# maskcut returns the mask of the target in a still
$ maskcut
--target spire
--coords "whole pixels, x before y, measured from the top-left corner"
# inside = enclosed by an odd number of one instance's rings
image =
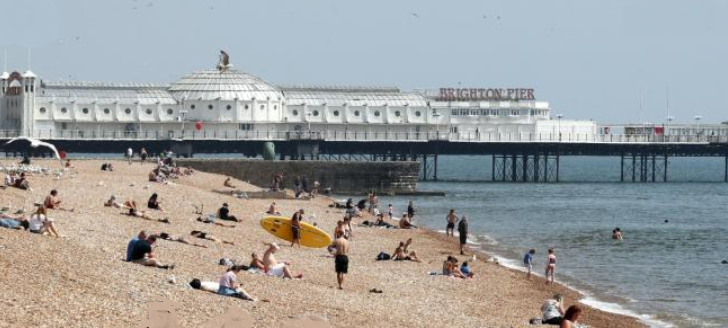
[[[22,76],[25,78],[36,78],[36,75],[32,72],[30,68],[31,66],[31,51],[30,47],[28,47],[27,52],[27,57],[28,69]]]
[[[4,47],[4,64],[2,73],[0,73],[0,80],[6,80],[9,78],[9,74],[7,71],[7,49],[8,48]]]

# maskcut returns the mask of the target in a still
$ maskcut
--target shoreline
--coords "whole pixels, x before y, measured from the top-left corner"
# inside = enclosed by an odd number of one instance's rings
[[[246,261],[251,251],[262,252],[261,241],[278,241],[259,228],[257,221],[270,200],[240,199],[215,193],[225,177],[201,172],[166,185],[145,182],[150,165],[113,161],[117,169],[114,173],[100,172],[100,160],[74,161],[79,176],[73,178],[31,177],[33,194],[11,188],[0,191],[1,204],[21,201],[26,209],[51,189],[58,188],[65,203],[77,209],[77,213],[53,212],[59,232],[67,238],[59,239],[0,229],[0,242],[4,247],[0,262],[6,298],[16,300],[8,305],[6,320],[15,326],[37,326],[46,322],[69,327],[131,327],[146,310],[146,302],[157,296],[164,296],[183,305],[179,315],[180,328],[200,326],[230,306],[239,306],[251,314],[260,327],[274,327],[287,317],[309,313],[328,317],[334,327],[371,327],[385,325],[391,327],[530,327],[527,320],[540,315],[540,304],[554,293],[564,293],[568,306],[582,298],[579,292],[557,283],[551,289],[538,277],[528,281],[516,270],[486,262],[482,256],[472,266],[477,278],[466,280],[427,275],[427,270],[439,270],[445,257],[451,254],[465,261],[471,258],[457,255],[457,242],[430,229],[394,230],[355,226],[350,268],[343,292],[336,291],[332,259],[324,258],[325,250],[291,249],[284,242],[279,259],[293,261],[293,272],[304,272],[304,280],[285,280],[245,273],[239,278],[250,294],[261,299],[269,299],[271,303],[250,303],[188,289],[183,286],[192,278],[215,281],[224,271],[216,262],[222,257]],[[235,247],[205,242],[209,248],[193,249],[186,245],[164,241],[159,243],[160,260],[179,265],[172,273],[118,261],[126,242],[141,229],[182,234],[201,228],[221,238],[235,241]],[[172,225],[126,217],[100,205],[111,193],[144,201],[153,192],[158,192],[166,204],[177,204],[167,209]],[[313,200],[276,200],[280,211],[287,214],[303,206],[325,232],[330,233],[343,212],[328,206],[334,198],[320,197]],[[224,201],[230,203],[233,212],[245,220],[237,228],[226,228],[204,225],[194,221],[191,205],[203,203],[208,211],[213,211]],[[584,306],[583,322],[594,328],[641,328],[646,326],[634,318]],[[414,238],[413,248],[424,263],[373,261],[379,251],[391,252],[399,240]],[[29,279],[29,275],[52,282],[49,287],[12,283]],[[35,164],[54,168],[58,162],[37,160]],[[245,191],[255,191],[260,189],[234,180]],[[373,286],[384,290],[383,294],[368,293]],[[166,282],[172,274],[180,283]],[[53,298],[39,297],[50,292]],[[372,217],[353,220],[359,223]],[[46,309],[38,314],[32,309]]]

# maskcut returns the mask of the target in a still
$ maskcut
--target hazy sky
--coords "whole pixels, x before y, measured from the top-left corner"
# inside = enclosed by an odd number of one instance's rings
[[[335,0],[265,0],[257,1],[219,0],[190,1],[170,0],[66,0],[0,0],[1,45],[8,48],[8,69],[27,70],[27,48],[31,50],[31,69],[46,80],[171,82],[194,70],[214,68],[219,49],[227,49],[235,67],[278,84],[332,84],[397,86],[404,89],[449,87],[532,87],[538,99],[550,101],[554,113],[563,113],[566,118],[594,119],[601,123],[663,122],[667,116],[666,95],[669,88],[670,115],[682,122],[692,122],[695,115],[703,115],[703,122],[728,121],[728,0],[675,1],[671,0],[533,0],[480,1],[384,0],[353,1]],[[640,111],[640,89],[644,103]]]

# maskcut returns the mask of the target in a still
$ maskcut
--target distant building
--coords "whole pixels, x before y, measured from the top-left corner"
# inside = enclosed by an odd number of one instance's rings
[[[533,89],[440,89],[438,96],[422,91],[406,91],[389,87],[276,86],[250,74],[238,71],[226,64],[215,69],[194,72],[168,85],[156,85],[144,83],[56,82],[41,81],[33,72],[2,74],[0,81],[0,131],[48,139],[57,138],[192,138],[193,134],[229,138],[279,139],[309,133],[324,139],[359,139],[363,136],[415,137],[487,141],[546,140],[592,138],[597,132],[595,122],[553,119],[548,102],[535,100]]]

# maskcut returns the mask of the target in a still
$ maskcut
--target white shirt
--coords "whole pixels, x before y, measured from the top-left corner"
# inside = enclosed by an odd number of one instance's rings
[[[542,308],[543,316],[543,320],[548,320],[562,316],[558,309],[559,309],[557,300],[548,300],[543,304]]]
[[[130,157],[133,155],[133,151],[130,147],[127,151],[127,156]]]
[[[45,215],[33,214],[30,219],[29,222],[29,229],[34,231],[38,231],[42,228],[45,223],[49,221]]]

